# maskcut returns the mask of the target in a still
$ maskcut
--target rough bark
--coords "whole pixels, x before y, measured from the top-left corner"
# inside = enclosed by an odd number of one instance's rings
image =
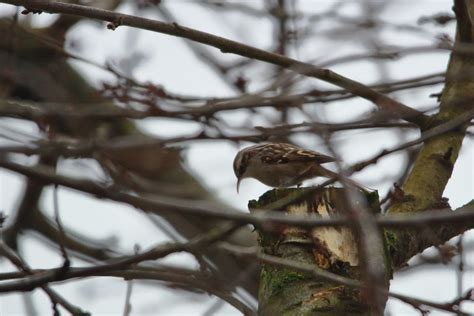
[[[260,278],[259,303],[259,315],[373,315],[373,310],[369,300],[364,299],[361,290],[322,279],[289,269],[263,263]],[[355,279],[363,279],[361,265],[357,250],[357,242],[351,228],[335,228],[327,227],[317,228],[310,231],[292,227],[282,227],[277,228],[277,232],[259,231],[259,243],[265,253],[304,264],[310,264],[339,275]],[[345,200],[343,189],[332,188],[315,191],[311,189],[278,189],[270,191],[261,196],[258,201],[250,201],[249,206],[251,210],[267,208],[291,214],[298,214],[317,215],[323,217],[329,217],[334,214],[344,214]],[[371,208],[375,212],[379,211],[377,193],[364,193],[363,197],[367,199]],[[380,286],[388,287],[388,280],[391,274],[390,266],[386,260],[386,284]]]
[[[403,187],[403,197],[394,203],[389,209],[389,213],[407,213],[421,212],[428,209],[445,208],[449,205],[442,195],[447,183],[450,178],[464,138],[467,124],[457,129],[432,138],[425,142],[418,155],[411,171]],[[465,113],[474,109],[474,59],[472,53],[472,45],[474,41],[473,31],[474,1],[456,0],[454,8],[457,20],[457,31],[455,45],[449,61],[445,86],[441,98],[440,111],[429,119],[428,124],[422,128],[425,130],[447,122]],[[400,268],[412,257],[426,248],[435,245],[446,242],[448,237],[451,238],[462,232],[458,227],[444,227],[446,228],[427,231],[429,237],[420,237],[419,231],[410,230],[394,231],[387,232],[387,237],[390,241],[390,248],[394,268]]]

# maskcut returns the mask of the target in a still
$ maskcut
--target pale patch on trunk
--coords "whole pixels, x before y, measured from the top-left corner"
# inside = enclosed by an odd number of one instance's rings
[[[357,244],[351,229],[340,227],[319,227],[311,230],[311,234],[312,241],[306,239],[306,242],[312,242],[315,246],[316,252],[323,252],[326,257],[330,260],[331,264],[337,261],[345,262],[350,264],[350,266],[357,266],[359,263]],[[337,209],[331,207],[329,203],[325,203],[324,201],[320,201],[318,205],[311,212],[312,207],[308,206],[307,202],[297,205],[290,205],[287,211],[291,214],[318,216],[325,218],[331,218],[331,214],[337,214]],[[304,231],[301,228],[289,227],[285,229],[284,235],[286,235],[285,242],[294,242],[295,237],[299,235],[299,241],[302,242],[300,233]]]
[[[320,227],[312,230],[312,236],[314,240],[325,246],[330,254],[331,262],[338,260],[340,261],[347,262],[352,266],[357,266],[359,262],[356,242],[353,234],[350,229],[341,227],[337,228],[331,227]],[[322,218],[330,218],[331,216],[327,209],[328,206],[320,203],[317,208],[317,212],[321,215]]]

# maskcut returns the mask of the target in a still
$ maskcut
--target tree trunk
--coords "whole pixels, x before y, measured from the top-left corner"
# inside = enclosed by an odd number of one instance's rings
[[[259,315],[373,315],[371,300],[364,299],[361,290],[307,274],[273,265],[263,264],[261,270],[259,296]],[[357,239],[351,228],[318,227],[310,230],[284,226],[268,231],[259,231],[259,244],[265,253],[306,265],[310,264],[317,268],[353,279],[363,279],[363,270],[359,256]],[[276,189],[268,192],[261,196],[258,201],[249,202],[249,208],[255,212],[262,208],[285,212],[291,214],[326,217],[332,217],[336,215],[344,215],[346,207],[344,189],[334,188],[318,190],[304,188],[300,189]],[[371,193],[361,192],[358,203],[366,203],[372,212],[379,212],[378,197],[377,192]],[[388,287],[388,279],[391,274],[390,265],[386,263],[386,284],[380,286]]]

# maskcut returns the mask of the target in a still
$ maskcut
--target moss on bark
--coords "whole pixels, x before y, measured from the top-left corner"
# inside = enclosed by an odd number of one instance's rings
[[[371,306],[361,296],[361,292],[357,289],[342,285],[286,268],[263,264],[260,277],[259,302],[259,315],[372,315]],[[313,231],[306,231],[302,229],[282,226],[278,232],[259,231],[259,243],[265,253],[291,260],[299,263],[310,264],[348,278],[360,279],[361,275],[359,267],[351,265],[328,255],[328,249],[315,245]],[[298,189],[277,189],[266,192],[257,200],[249,201],[249,210],[264,209],[269,209],[293,213],[296,206],[299,214],[313,214],[321,210],[321,204],[330,212],[339,212],[344,205],[342,189],[331,188],[316,191],[310,188]],[[378,193],[365,193],[366,199],[374,212],[379,212]],[[342,231],[339,227],[334,231]]]
[[[450,178],[466,132],[467,124],[447,133],[443,133],[424,142],[411,171],[403,187],[404,199],[393,204],[389,209],[388,213],[409,213],[420,212],[430,209],[444,209],[450,207],[442,195]],[[474,11],[474,1],[455,1],[454,9],[457,19],[457,31],[454,49],[451,55],[446,76],[446,83],[441,98],[440,111],[429,119],[427,125],[420,128],[426,130],[447,122],[473,109],[474,91],[474,59],[471,54],[463,53],[463,48],[474,43],[474,39],[472,30]],[[408,260],[428,247],[445,242],[463,231],[455,227],[445,227],[437,228],[425,227],[426,234],[422,234],[419,230],[409,229],[394,231],[385,236],[390,236],[390,244],[389,248],[394,268],[398,268],[406,264]]]

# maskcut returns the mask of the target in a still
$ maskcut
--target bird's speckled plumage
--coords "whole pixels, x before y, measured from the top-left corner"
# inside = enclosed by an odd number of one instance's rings
[[[238,185],[242,179],[250,177],[256,179],[269,186],[276,187],[286,187],[300,184],[302,181],[319,176],[330,177],[336,176],[335,173],[320,166],[320,164],[336,161],[333,157],[325,155],[290,144],[284,143],[273,143],[256,145],[245,148],[238,152],[234,160],[234,172],[238,180]]]

